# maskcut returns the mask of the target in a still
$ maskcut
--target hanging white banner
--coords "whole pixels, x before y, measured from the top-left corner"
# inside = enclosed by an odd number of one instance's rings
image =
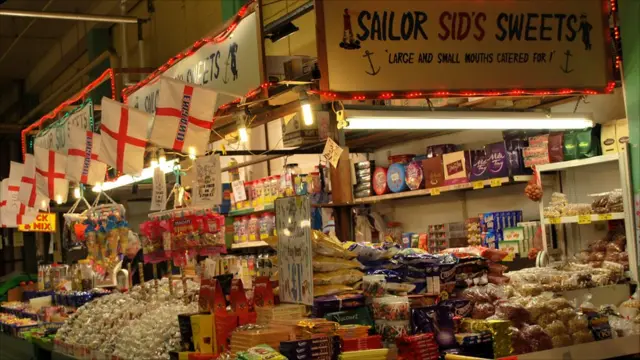
[[[153,175],[153,191],[150,210],[155,211],[165,210],[165,204],[167,201],[166,182],[165,175],[163,171],[160,167],[155,167]]]
[[[68,113],[60,120],[51,126],[48,130],[44,130],[38,134],[34,141],[35,145],[45,149],[49,149],[62,154],[67,155],[71,138],[71,129],[92,130],[91,125],[93,117],[93,104],[89,102]]]
[[[253,12],[242,19],[233,31],[232,35],[220,42],[211,42],[199,48],[196,52],[180,61],[164,72],[163,76],[174,78],[192,84],[200,85],[213,90],[220,94],[213,105],[215,110],[220,106],[245,95],[249,92],[259,87],[263,83],[261,45],[262,39],[258,14]],[[159,94],[159,76],[143,86],[138,88],[134,86],[128,96],[127,105],[154,114]]]
[[[195,204],[200,205],[218,205],[222,203],[221,177],[220,156],[216,154],[195,159],[196,179],[194,185],[194,190],[193,199]]]

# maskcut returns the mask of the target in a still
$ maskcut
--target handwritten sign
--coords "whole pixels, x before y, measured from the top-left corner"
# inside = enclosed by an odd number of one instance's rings
[[[322,157],[334,167],[336,168],[343,150],[335,141],[330,138],[328,138],[322,154]]]
[[[55,151],[66,155],[68,151],[71,135],[70,129],[77,128],[84,130],[90,129],[93,118],[93,106],[92,102],[88,102],[66,114],[63,118],[59,120],[46,130],[44,130],[37,135],[34,141],[34,145],[46,149],[51,149]]]
[[[608,214],[599,214],[598,217],[599,220],[604,221],[611,220],[612,218],[612,214],[610,213],[606,213]]]
[[[246,201],[247,197],[244,185],[244,181],[240,180],[234,180],[236,181],[232,181],[232,191],[234,199],[236,203],[240,201]]]
[[[475,91],[522,90],[558,90],[562,89],[603,91],[611,80],[611,57],[608,18],[604,12],[608,7],[603,0],[563,0],[555,1],[523,0],[517,1],[437,0],[423,1],[317,0],[316,5],[320,67],[323,73],[320,89],[339,92],[367,93],[394,92],[440,92],[471,93]]]
[[[548,218],[549,224],[553,224],[555,225],[560,224],[562,223],[562,219],[559,217],[550,217],[552,218]]]
[[[490,186],[493,187],[498,187],[502,186],[502,180],[499,178],[495,178],[490,180]]]
[[[440,195],[441,191],[439,188],[434,188],[430,189],[430,194],[431,196],[435,196]]]
[[[166,180],[165,175],[163,171],[160,167],[155,167],[153,175],[152,184],[153,188],[152,195],[150,210],[153,211],[165,210],[165,205],[167,201],[167,197]]]
[[[29,224],[24,224],[18,225],[18,230],[24,232],[56,232],[57,217],[55,213],[39,213],[37,216],[35,221]]]
[[[484,187],[484,182],[482,181],[476,181],[474,182],[473,183],[473,189],[475,190],[479,189],[483,189]]]
[[[276,226],[279,237],[278,246],[278,266],[281,303],[297,303],[309,305],[313,305],[313,275],[312,260],[313,252],[311,238],[311,211],[309,198],[305,196],[278,198],[275,203],[276,213]]]
[[[200,85],[216,90],[219,94],[215,105],[215,109],[239,97],[245,96],[248,92],[257,88],[263,83],[261,43],[262,39],[258,15],[254,12],[244,17],[233,31],[232,35],[220,42],[211,42],[203,46],[192,55],[180,61],[164,72],[163,76],[171,77],[189,83]],[[159,91],[159,83],[157,78],[140,88],[132,87],[125,90],[128,94],[128,105],[149,113],[154,113]]]
[[[222,201],[220,155],[213,155],[200,157],[195,160],[196,183],[194,187],[194,203],[198,205],[220,205]]]

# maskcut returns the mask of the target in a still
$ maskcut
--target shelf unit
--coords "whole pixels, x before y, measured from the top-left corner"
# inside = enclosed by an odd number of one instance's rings
[[[266,242],[261,240],[257,241],[253,241],[240,243],[236,243],[232,244],[231,248],[235,250],[236,249],[243,249],[254,248],[267,247],[270,245]]]
[[[267,204],[260,208],[249,208],[229,211],[228,216],[231,217],[243,216],[248,215],[260,213],[262,212],[274,210],[274,205],[272,204]]]
[[[595,214],[582,215],[574,216],[567,216],[552,218],[544,218],[543,223],[546,225],[558,224],[573,223],[584,225],[585,224],[589,224],[593,222],[614,220],[625,219],[625,212],[619,212],[617,213]]]
[[[497,187],[505,185],[524,183],[528,182],[533,176],[516,176],[512,178],[506,177],[483,180],[472,182],[468,182],[427,189],[423,189],[372,196],[354,199],[354,204],[371,204],[383,201],[408,198],[424,196],[435,196],[439,195],[443,192],[448,192],[452,191],[473,189],[478,190],[488,187]]]
[[[594,214],[579,216],[569,216],[553,218],[547,218],[543,217],[544,202],[540,200],[539,205],[540,217],[545,225],[561,227],[560,231],[564,232],[566,226],[575,227],[592,223],[613,220],[624,220],[624,228],[627,241],[626,248],[629,258],[630,277],[633,281],[638,282],[638,258],[633,213],[633,205],[628,151],[582,159],[546,164],[537,166],[538,176],[538,183],[542,184],[541,178],[545,173],[558,172],[571,172],[587,166],[596,166],[608,163],[616,163],[622,195],[624,212],[607,214]],[[553,249],[547,235],[547,226],[543,226],[542,235],[543,245],[545,254],[555,253],[557,249]],[[613,190],[609,184],[596,184],[601,191],[608,191]],[[574,254],[567,253],[567,244],[562,244],[562,251],[566,257]],[[578,232],[575,228],[571,228],[572,235]],[[577,238],[568,239],[575,244]]]

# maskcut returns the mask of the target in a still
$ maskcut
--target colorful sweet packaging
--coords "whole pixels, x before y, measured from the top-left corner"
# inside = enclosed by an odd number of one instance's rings
[[[469,150],[471,162],[471,170],[469,175],[470,181],[474,181],[483,180],[488,178],[488,162],[487,155],[484,149],[480,149],[476,150]]]
[[[423,170],[420,161],[412,161],[406,165],[405,170],[405,181],[407,185],[410,190],[415,190],[419,189],[423,187],[424,181]]]
[[[507,157],[506,152],[506,148],[504,142],[495,143],[486,145],[485,150],[488,163],[488,177],[492,178],[509,177],[509,170]]]
[[[394,163],[389,166],[387,174],[387,183],[390,190],[395,193],[404,191],[407,189],[405,165],[401,163]]]
[[[468,152],[464,151],[458,151],[458,152],[443,154],[444,178],[444,185],[450,185],[468,182],[468,177],[469,163]]]
[[[441,155],[438,155],[422,160],[423,172],[425,180],[425,188],[432,188],[439,187],[444,185],[444,174],[443,159]]]
[[[373,189],[376,195],[382,195],[387,193],[390,191],[388,186],[387,179],[387,168],[381,167],[376,167],[374,171],[372,180],[373,184]]]

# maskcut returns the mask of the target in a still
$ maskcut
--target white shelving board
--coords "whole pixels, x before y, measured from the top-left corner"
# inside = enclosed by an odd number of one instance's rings
[[[539,204],[540,217],[546,226],[543,232],[543,243],[548,254],[551,249],[551,243],[548,239],[552,226],[556,228],[558,235],[558,247],[565,256],[569,257],[587,247],[589,243],[603,237],[607,231],[606,220],[624,220],[625,233],[627,238],[627,245],[626,249],[629,255],[630,272],[632,280],[638,281],[637,252],[637,247],[634,241],[635,235],[632,208],[633,204],[631,193],[628,158],[628,153],[615,153],[583,159],[540,165],[537,168],[540,178],[545,179],[547,174],[554,172],[561,173],[553,186],[548,186],[548,182],[543,182],[543,200]],[[584,203],[591,204],[593,198],[588,195],[610,191],[616,189],[622,189],[624,212],[607,214],[594,214],[583,216],[570,216],[554,218],[543,218],[543,208],[548,204],[551,193],[559,190],[567,196],[569,203]],[[562,240],[566,238],[566,243]]]
[[[625,213],[623,212],[618,213],[596,214],[583,215],[577,216],[566,216],[554,218],[545,218],[542,222],[546,225],[555,224],[574,223],[583,225],[590,224],[594,222],[603,221],[625,219]]]

